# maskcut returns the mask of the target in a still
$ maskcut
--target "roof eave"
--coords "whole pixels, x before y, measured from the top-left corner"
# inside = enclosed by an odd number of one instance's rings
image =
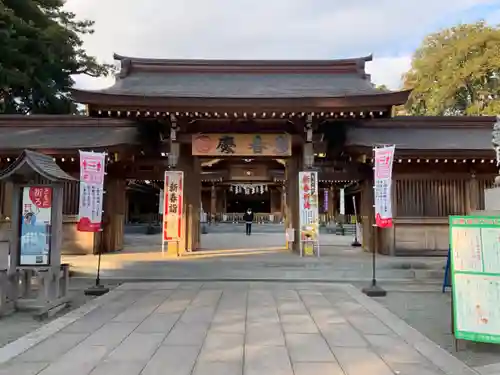
[[[369,62],[373,60],[373,55],[342,59],[316,60],[272,60],[220,59],[172,59],[150,58],[145,58],[121,55],[114,52],[113,56],[114,60],[121,61],[129,61],[133,64],[135,63],[143,65],[165,65],[169,66],[186,65],[210,65],[214,66],[221,65],[225,66],[229,65],[262,67],[263,66],[289,65],[298,66],[304,65],[321,66],[332,66],[342,64],[352,64]]]
[[[326,111],[350,108],[390,107],[405,104],[411,91],[403,91],[365,95],[361,95],[330,97],[247,98],[208,97],[165,97],[141,95],[130,95],[87,91],[73,89],[71,92],[75,101],[84,104],[91,105],[104,110],[108,107],[115,109],[127,110],[169,108],[170,111],[184,111],[188,110],[209,111],[224,109],[231,110],[256,109],[282,111],[307,111],[322,110]]]

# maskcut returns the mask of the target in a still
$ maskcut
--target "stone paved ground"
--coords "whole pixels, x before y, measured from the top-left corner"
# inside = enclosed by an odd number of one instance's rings
[[[41,327],[51,321],[67,313],[67,312],[79,307],[90,301],[94,297],[84,296],[84,290],[94,283],[92,280],[87,280],[83,281],[72,280],[70,286],[69,292],[71,297],[71,303],[69,307],[61,311],[54,316],[42,321],[33,318],[32,314],[28,312],[19,312],[0,318],[0,347],[1,347]],[[117,285],[114,283],[107,282],[107,285],[112,288]]]
[[[284,239],[282,233],[269,233],[249,236],[239,233],[217,233],[202,236],[202,243],[210,242],[209,249],[224,249],[219,251],[211,252],[203,251],[190,256],[180,257],[161,257],[161,235],[127,235],[125,239],[127,245],[124,251],[112,254],[107,254],[102,257],[102,273],[104,278],[135,281],[140,280],[232,280],[236,279],[249,280],[280,280],[349,281],[371,280],[371,255],[358,248],[351,248],[352,236],[321,235],[321,258],[302,258],[287,251],[274,249],[270,251],[263,248],[283,245]],[[432,277],[442,279],[445,258],[409,258],[377,256],[378,278],[388,280],[420,280]],[[96,267],[96,256],[65,256],[62,260],[71,264],[71,269],[83,276],[94,275]],[[251,249],[256,250],[229,250],[230,248]]]
[[[33,375],[98,375],[119,374],[123,375],[190,374],[251,375],[255,374],[336,375],[436,375],[451,374],[455,375],[476,374],[471,369],[426,338],[380,305],[362,294],[354,286],[333,284],[275,283],[184,283],[165,282],[161,283],[133,283],[125,284],[16,341],[0,349],[0,374]]]

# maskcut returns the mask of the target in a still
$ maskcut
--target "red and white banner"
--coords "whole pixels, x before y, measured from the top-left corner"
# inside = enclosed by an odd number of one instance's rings
[[[383,228],[389,228],[393,226],[392,205],[392,196],[391,192],[392,184],[392,172],[395,149],[395,146],[387,146],[385,147],[375,148],[374,153],[375,164],[374,169],[375,218],[376,222],[376,226]]]
[[[183,178],[184,176],[182,171],[166,171],[164,177],[163,221],[163,241],[176,241],[180,240],[182,233],[183,200]]]
[[[310,240],[314,241],[318,240],[319,232],[319,209],[318,178],[318,172],[314,171],[301,171],[299,174],[299,218],[300,222],[299,237],[301,241]],[[306,255],[311,255],[306,252]]]
[[[103,196],[105,169],[105,153],[97,153],[80,151],[80,190],[79,213],[79,219],[77,227],[78,231],[87,232],[97,232],[101,230],[102,218]]]

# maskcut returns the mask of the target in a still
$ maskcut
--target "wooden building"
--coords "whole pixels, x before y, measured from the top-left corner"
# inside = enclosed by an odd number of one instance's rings
[[[114,86],[100,91],[73,90],[74,101],[87,105],[87,116],[0,116],[0,167],[5,168],[26,148],[51,154],[65,171],[76,176],[79,170],[78,150],[106,150],[108,154],[104,230],[102,234],[78,233],[75,222],[78,206],[78,184],[68,183],[65,189],[65,252],[88,253],[100,248],[104,251],[120,250],[123,246],[124,223],[139,215],[141,209],[155,213],[157,200],[154,188],[161,186],[164,172],[168,168],[184,170],[187,187],[185,194],[185,238],[180,246],[187,251],[197,250],[200,242],[199,223],[201,209],[211,214],[236,214],[249,205],[276,221],[285,220],[287,226],[298,227],[298,171],[312,168],[319,171],[321,197],[326,197],[322,212],[327,218],[336,216],[338,187],[346,187],[355,198],[363,225],[363,245],[367,249],[394,255],[446,252],[448,245],[448,215],[461,214],[483,208],[483,189],[492,183],[495,173],[494,153],[491,147],[491,130],[495,119],[490,117],[392,117],[393,107],[406,103],[409,91],[391,92],[376,90],[364,66],[372,57],[323,61],[255,61],[143,59],[114,55],[122,65]],[[396,144],[393,194],[394,228],[381,230],[373,227],[373,190],[372,147],[381,144]],[[239,142],[250,138],[259,140],[259,148],[243,148],[231,153],[196,146],[209,138],[231,137]],[[11,186],[1,186],[0,191],[2,206],[1,238],[9,226]],[[265,186],[261,195],[234,194],[235,185]],[[286,147],[279,150],[269,145],[279,137]],[[150,194],[149,206],[144,206],[139,194]]]

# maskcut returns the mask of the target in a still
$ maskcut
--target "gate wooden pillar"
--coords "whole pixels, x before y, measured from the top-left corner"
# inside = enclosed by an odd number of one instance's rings
[[[217,194],[215,184],[212,184],[211,189],[211,196],[210,215],[214,218],[217,210]]]
[[[328,188],[328,205],[327,214],[328,212],[329,219],[334,219],[336,216],[335,207],[335,200],[334,187],[333,185]]]
[[[119,178],[107,175],[105,178],[104,187],[105,193],[103,205],[103,229],[101,243],[101,252],[104,253],[122,250],[124,245],[124,229],[126,206],[126,182],[124,178]]]
[[[185,172],[184,173],[183,208],[182,227],[183,229],[177,250],[177,244],[172,242],[168,243],[167,250],[169,254],[173,254],[196,250],[200,247],[200,221],[201,199],[201,167],[199,158],[192,156],[191,148],[191,144],[180,144],[177,166],[171,169]]]
[[[285,172],[286,178],[285,186],[286,190],[286,217],[285,224],[286,228],[291,227],[295,229],[295,239],[291,250],[298,253],[300,250],[300,241],[299,236],[300,218],[299,195],[299,173],[302,169],[303,161],[303,157],[302,148],[293,148],[291,157],[287,159]]]

